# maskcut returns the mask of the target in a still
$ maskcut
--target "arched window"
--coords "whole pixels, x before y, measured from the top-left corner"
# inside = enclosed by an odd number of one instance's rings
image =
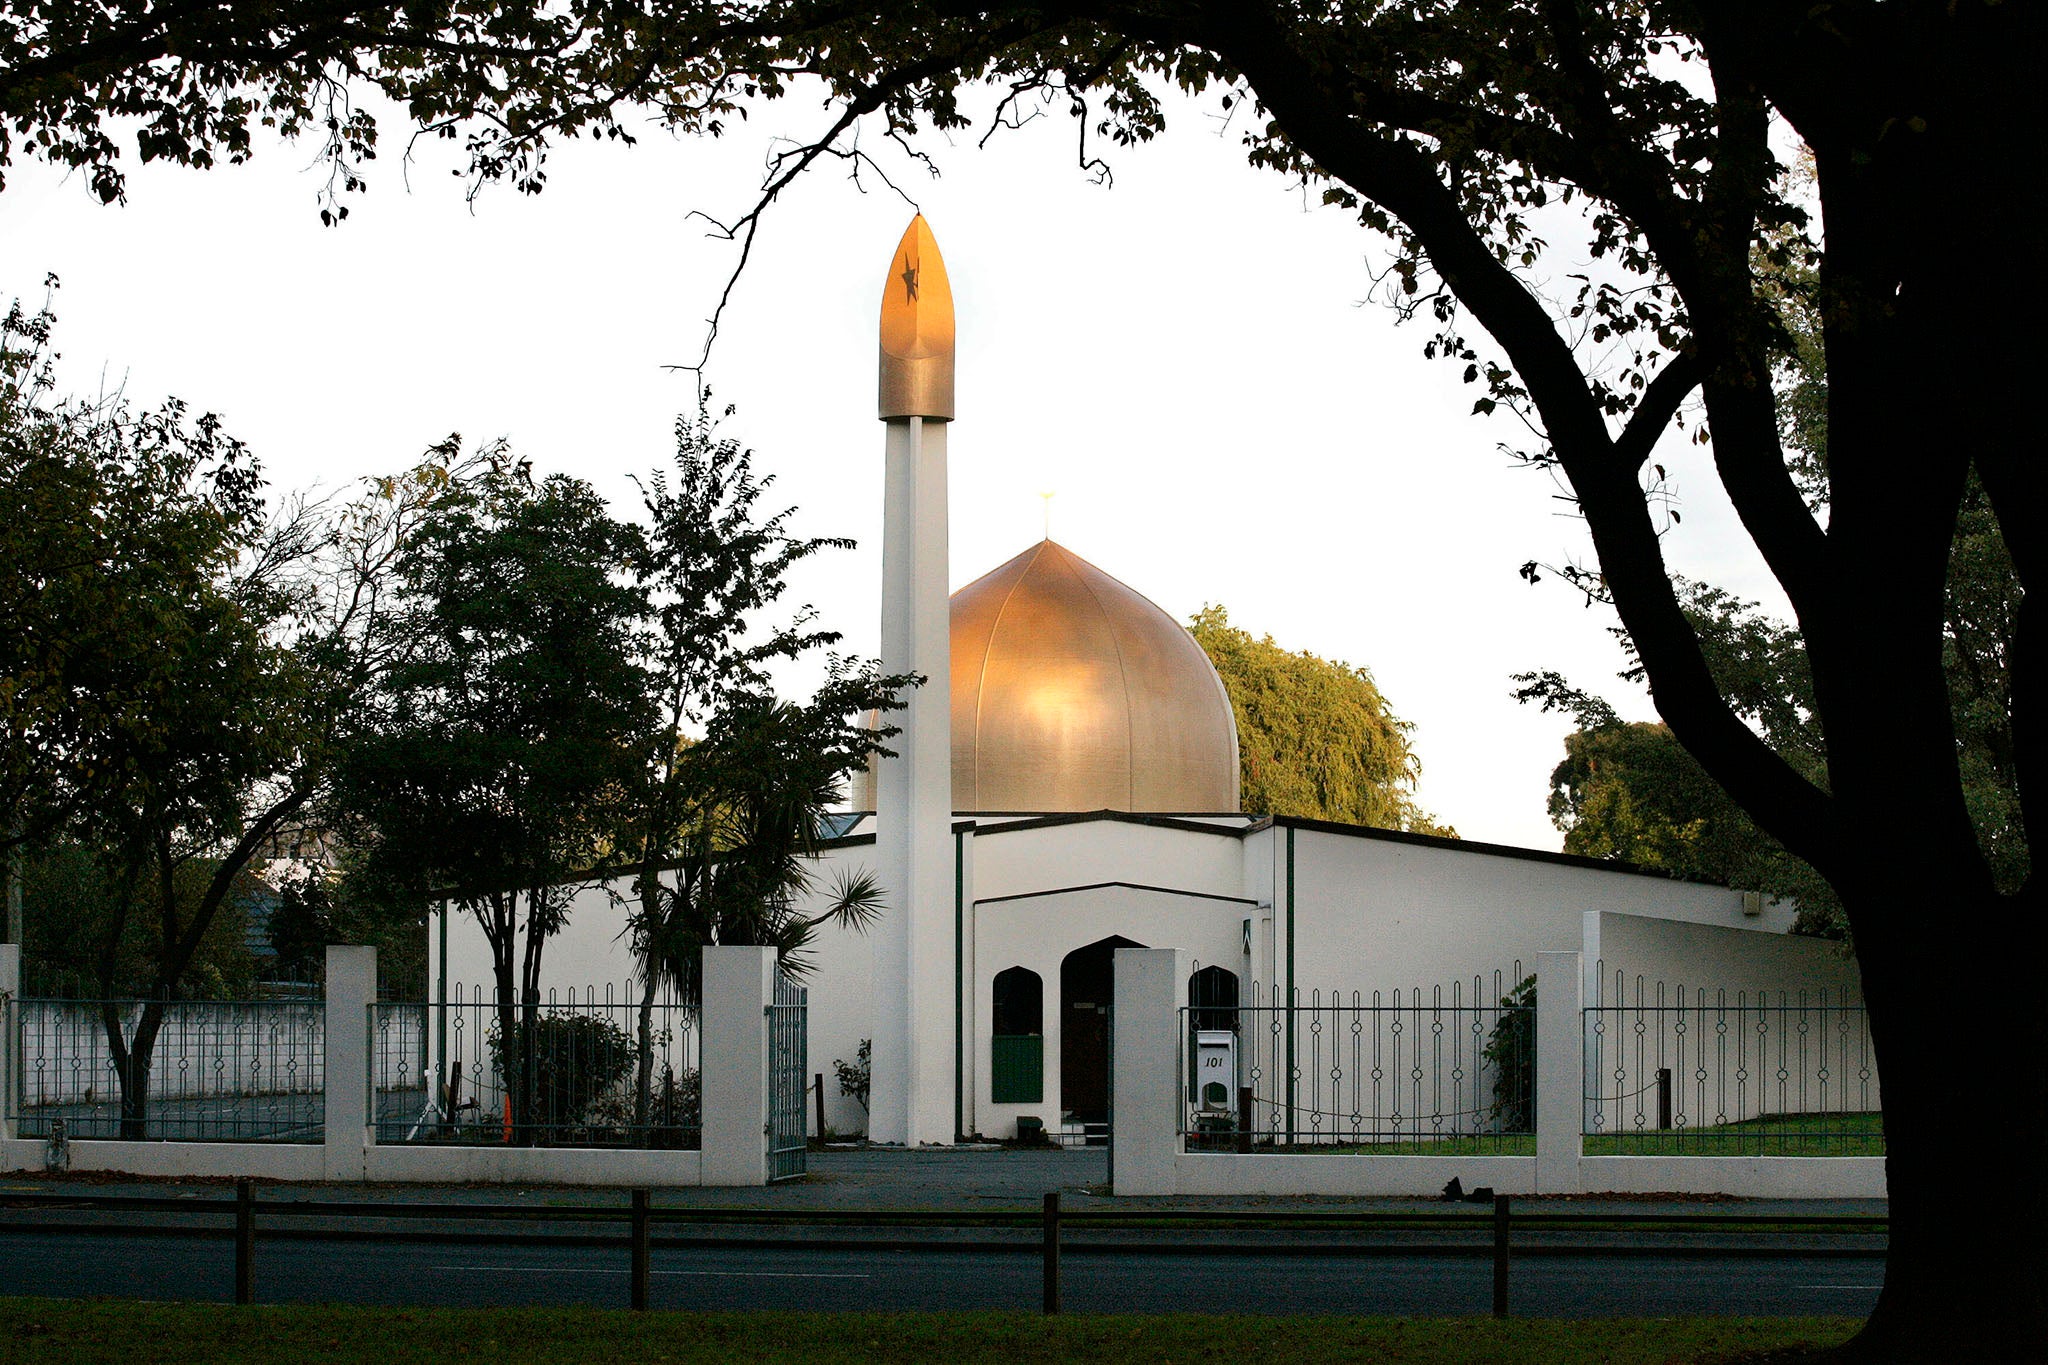
[[[1041,1034],[1043,989],[1040,975],[1020,965],[998,972],[993,981],[992,997],[993,1013],[993,1033],[998,1036],[1017,1036]]]
[[[1038,1103],[1043,1098],[1043,984],[1040,975],[1020,965],[998,972],[992,982],[991,1101],[997,1103]]]
[[[1208,966],[1200,969],[1191,975],[1188,985],[1192,1027],[1198,1030],[1219,1029],[1238,1030],[1239,1024],[1240,984],[1235,973],[1219,966]]]

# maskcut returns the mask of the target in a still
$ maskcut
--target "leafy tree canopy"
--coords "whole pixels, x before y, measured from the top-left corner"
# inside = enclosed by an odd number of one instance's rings
[[[398,606],[407,649],[358,708],[332,810],[362,854],[362,884],[416,905],[437,893],[453,893],[478,915],[491,942],[503,1003],[538,992],[538,943],[557,931],[567,910],[562,884],[604,861],[615,845],[636,771],[634,743],[649,709],[637,654],[646,594],[624,576],[636,539],[586,483],[557,474],[534,484],[529,468],[494,449],[491,470],[478,474],[430,512],[399,562]],[[515,930],[524,922],[530,936],[521,986],[513,989]]]
[[[1566,757],[1551,774],[1550,815],[1565,835],[1563,851],[1700,877],[1796,900],[1799,931],[1839,938],[1846,930],[1836,898],[1826,882],[1757,827],[1661,723],[1617,721],[1566,736]]]
[[[1412,795],[1421,768],[1407,741],[1412,726],[1398,719],[1366,669],[1282,648],[1269,636],[1258,638],[1229,623],[1226,608],[1207,605],[1190,620],[1190,631],[1216,668],[1231,699],[1239,741],[1242,809],[1252,813],[1296,816],[1455,837],[1455,832],[1418,809]]]
[[[86,937],[92,939],[91,976],[111,1057],[122,1079],[123,1135],[145,1135],[149,1064],[169,999],[248,982],[248,971],[220,972],[251,889],[249,867],[274,832],[323,788],[331,771],[335,719],[386,655],[377,590],[424,477],[387,481],[353,502],[266,501],[257,461],[211,414],[195,418],[175,399],[140,415],[119,399],[88,404],[54,397],[48,377],[52,318],[13,306],[0,332],[0,622],[0,828],[7,844],[38,852],[40,945],[75,966]],[[147,997],[132,1027],[114,998]],[[74,878],[68,893],[49,887],[58,873]]]
[[[652,471],[641,486],[647,537],[637,569],[654,605],[647,666],[657,710],[647,738],[640,799],[625,856],[637,873],[631,936],[644,963],[643,990],[664,980],[692,998],[700,948],[713,943],[775,945],[792,975],[809,969],[807,946],[821,921],[796,909],[811,884],[809,855],[818,848],[820,824],[847,772],[862,765],[896,730],[861,725],[862,713],[890,708],[915,678],[881,676],[876,665],[831,654],[841,635],[818,625],[812,608],[785,606],[788,570],[815,554],[852,545],[844,539],[794,536],[788,526],[795,509],[765,510],[760,504],[774,479],[755,473],[753,452],[721,430],[706,395],[695,415],[678,422],[673,467]],[[826,679],[810,702],[777,699],[768,666],[825,654]],[[859,926],[877,905],[878,889],[863,875],[833,889],[837,917]]]
[[[1583,728],[1566,739],[1567,757],[1552,774],[1550,814],[1566,835],[1565,850],[1671,869],[1798,900],[1803,931],[1842,937],[1849,929],[1836,889],[1752,820],[1663,724],[1622,725],[1609,706],[1549,672],[1518,675],[1520,699],[1574,712]],[[1972,825],[1999,889],[2013,893],[2025,883],[2031,864],[2022,825],[2015,758],[2012,672],[2022,593],[1997,521],[1974,473],[1966,483],[1949,558],[1942,654],[1957,761]],[[1802,632],[1711,586],[1677,579],[1679,598],[1721,692],[1731,707],[1784,760],[1817,788],[1828,786],[1827,745]],[[1779,368],[1780,421],[1790,469],[1811,511],[1824,516],[1830,508],[1827,372],[1817,305],[1818,272],[1798,262],[1761,262],[1758,271],[1794,342]],[[1646,673],[1626,629],[1614,631],[1632,663],[1620,676],[1641,683]]]

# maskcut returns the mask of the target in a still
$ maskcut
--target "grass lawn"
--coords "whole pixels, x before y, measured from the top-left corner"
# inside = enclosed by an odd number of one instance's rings
[[[1462,1319],[1068,1316],[1052,1319],[1024,1313],[826,1314],[780,1313],[646,1314],[580,1309],[403,1309],[309,1306],[232,1306],[0,1298],[0,1357],[10,1362],[149,1362],[233,1365],[313,1360],[343,1365],[397,1365],[433,1361],[486,1362],[490,1365],[675,1365],[722,1362],[982,1362],[1198,1362],[1257,1354],[1265,1360],[1372,1362],[1376,1365],[1646,1365],[1743,1360],[1764,1352],[1837,1343],[1857,1325],[1849,1319],[1700,1319],[1567,1321]]]
[[[1637,1130],[1624,1123],[1618,1131],[1584,1138],[1584,1155],[1817,1156],[1885,1156],[1881,1115],[1859,1112],[1833,1114],[1766,1115],[1742,1122],[1664,1130],[1648,1128]],[[1469,1156],[1476,1155],[1534,1156],[1537,1148],[1534,1135],[1481,1135],[1468,1137],[1300,1147],[1299,1151],[1325,1154]],[[1260,1147],[1260,1151],[1287,1150],[1283,1147]],[[1221,1141],[1215,1150],[1232,1150]],[[1196,1140],[1190,1137],[1190,1150],[1197,1150]]]
[[[1886,1155],[1881,1115],[1872,1111],[1830,1114],[1776,1114],[1735,1123],[1668,1130],[1621,1131],[1584,1140],[1585,1155],[1878,1156]]]

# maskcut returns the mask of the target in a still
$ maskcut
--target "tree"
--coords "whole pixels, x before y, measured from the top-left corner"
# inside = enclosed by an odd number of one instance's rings
[[[122,883],[98,849],[61,834],[36,846],[23,857],[25,993],[90,1001],[109,993],[124,998],[146,997],[157,980],[160,951],[153,917],[127,914],[118,937],[109,931],[122,902]],[[246,945],[249,911],[263,891],[253,874],[243,873],[211,918],[177,988],[186,999],[245,999],[256,985],[257,961]],[[181,919],[190,920],[217,869],[212,859],[196,858],[178,867],[175,890]],[[114,965],[110,978],[102,974],[104,957],[111,942]]]
[[[293,575],[311,553],[310,525],[301,515],[266,516],[256,461],[208,415],[193,420],[177,400],[137,416],[122,402],[46,402],[48,311],[24,330],[18,306],[9,315],[7,341],[26,335],[32,346],[8,365],[33,381],[7,385],[1,475],[12,511],[2,599],[8,619],[5,672],[7,828],[46,842],[60,830],[70,844],[91,848],[100,873],[79,890],[98,912],[93,984],[121,1091],[123,1136],[145,1136],[151,1059],[161,1025],[262,841],[308,794],[310,658],[297,647],[301,614],[311,604]],[[116,994],[145,997],[131,1031]]]
[[[794,508],[764,515],[757,505],[773,479],[755,476],[751,451],[719,433],[706,394],[694,415],[677,422],[674,470],[655,470],[641,486],[648,535],[636,571],[654,606],[646,666],[655,705],[641,748],[642,767],[626,854],[634,875],[629,934],[641,966],[636,1122],[645,1130],[652,1080],[652,1006],[664,984],[695,1002],[701,949],[711,944],[774,945],[786,973],[799,977],[809,968],[805,949],[820,925],[831,920],[862,928],[879,907],[880,891],[866,875],[843,879],[822,914],[798,914],[796,901],[809,887],[820,826],[846,772],[860,765],[894,730],[871,731],[855,719],[870,709],[894,706],[894,694],[915,681],[833,657],[824,685],[807,705],[775,701],[767,668],[775,662],[804,659],[839,642],[839,633],[818,628],[808,606],[777,622],[766,619],[786,595],[788,569],[820,551],[851,546],[841,539],[794,537],[787,528]]]
[[[248,867],[278,829],[319,793],[331,770],[333,725],[354,692],[388,657],[380,595],[394,554],[422,505],[439,495],[446,472],[430,465],[379,481],[354,500],[283,499],[269,507],[257,461],[210,413],[194,419],[178,399],[138,415],[119,397],[90,403],[55,398],[49,377],[50,311],[28,317],[13,305],[0,341],[0,485],[10,512],[0,533],[0,796],[7,839],[53,852],[91,848],[100,875],[80,882],[78,897],[97,908],[93,986],[122,1091],[124,1135],[146,1132],[150,1062],[168,1003],[187,993],[220,917],[247,891]],[[116,996],[145,998],[131,1031]]]
[[[1224,607],[1207,605],[1191,619],[1189,629],[1221,676],[1232,705],[1239,741],[1242,809],[1252,813],[1297,816],[1424,833],[1456,835],[1417,808],[1411,795],[1421,767],[1407,742],[1411,726],[1395,717],[1368,670],[1280,648],[1270,637],[1257,638],[1230,624]]]
[[[1836,892],[1815,870],[1755,824],[1662,724],[1623,726],[1609,706],[1549,672],[1517,675],[1519,699],[1575,712],[1583,728],[1566,739],[1567,757],[1552,774],[1551,814],[1566,836],[1565,851],[1665,867],[1797,900],[1802,931],[1844,938],[1848,929]],[[2023,885],[2030,870],[2013,761],[2012,660],[2021,594],[1995,518],[1974,474],[1965,489],[1947,573],[1944,660],[1959,769],[1970,814],[1998,889],[2011,892]],[[1812,672],[1801,633],[1718,589],[1679,579],[1679,597],[1718,685],[1738,714],[1791,766],[1819,788],[1827,785],[1826,737],[1817,721]],[[1774,262],[1760,254],[1757,271],[1794,343],[1780,368],[1780,427],[1789,467],[1811,511],[1824,516],[1829,506],[1827,426],[1828,387],[1814,272],[1797,261]],[[1640,683],[1644,672],[1626,630],[1615,631],[1632,662],[1621,677]]]
[[[1662,868],[1798,901],[1800,931],[1836,938],[1847,934],[1838,899],[1827,882],[1752,820],[1662,723],[1624,724],[1606,701],[1579,690],[1554,672],[1517,674],[1517,699],[1573,713],[1581,728],[1565,738],[1566,757],[1552,773],[1549,807],[1554,823],[1566,833],[1565,851]],[[1798,633],[1719,589],[1678,580],[1679,595],[1723,694],[1740,715],[1785,761],[1819,786],[1827,782],[1825,744],[1814,714],[1812,678]],[[1632,663],[1620,676],[1635,682],[1643,677],[1625,629],[1614,631]]]
[[[1563,851],[1583,856],[1610,859],[1757,890],[1797,902],[1797,932],[1840,938],[1846,932],[1831,887],[1755,825],[1661,723],[1613,721],[1566,736],[1566,757],[1551,774],[1550,814],[1565,835]]]
[[[638,663],[639,632],[647,598],[626,576],[638,537],[612,518],[590,485],[558,474],[533,484],[528,467],[493,452],[494,466],[433,508],[400,558],[398,608],[408,649],[362,701],[361,717],[349,736],[332,812],[362,856],[360,887],[415,910],[442,896],[476,917],[490,949],[497,1021],[515,1127],[530,1138],[542,1097],[526,1064],[541,1000],[541,968],[546,942],[565,922],[575,890],[617,847],[637,775],[635,741],[647,725],[646,678]]]
[[[2028,851],[2042,832],[2044,636],[2034,602],[2048,548],[2026,404],[2038,364],[2048,189],[2035,148],[2048,11],[1981,0],[1705,5],[1486,0],[1302,7],[1220,0],[1132,0],[938,11],[910,2],[849,10],[805,0],[628,6],[589,2],[484,12],[291,6],[258,12],[120,5],[37,9],[0,35],[0,112],[29,153],[83,166],[103,194],[120,192],[110,118],[135,118],[143,154],[200,163],[246,154],[253,123],[323,131],[343,168],[368,145],[360,118],[315,119],[322,96],[370,81],[436,132],[469,129],[473,173],[539,188],[539,155],[553,136],[614,130],[623,103],[651,104],[674,128],[717,133],[747,98],[824,85],[836,103],[824,134],[773,161],[763,203],[820,157],[866,155],[842,138],[871,114],[895,137],[968,124],[963,88],[991,82],[1007,122],[1035,98],[1069,110],[1097,144],[1142,142],[1163,130],[1165,86],[1229,111],[1251,162],[1295,179],[1394,244],[1386,279],[1397,306],[1431,326],[1428,347],[1483,386],[1476,409],[1514,413],[1536,435],[1525,457],[1558,473],[1585,519],[1606,593],[1635,645],[1664,723],[1753,819],[1836,888],[1852,927],[1884,1081],[1892,1227],[1886,1287],[1850,1353],[1868,1359],[2035,1356],[2048,1333],[2048,1254],[2029,1233],[2048,1212],[2048,1192],[2028,1186],[2001,1200],[1955,1200],[1952,1180],[1975,1156],[1966,1115],[1997,1106],[2022,1167],[2048,1156],[2048,1096],[2010,1091],[2010,1059],[2043,1053],[2048,1019],[2019,993],[1984,989],[1980,945],[2018,940],[2044,910],[2040,877],[2001,890],[1964,788],[1951,720],[1944,587],[1972,475],[2015,566],[2011,762]],[[1684,419],[1792,609],[1807,652],[1829,780],[1818,785],[1766,744],[1722,691],[1664,560],[1655,448]],[[1781,438],[1778,369],[1792,342],[1753,263],[1759,249],[1813,262],[1828,380],[1828,520],[1808,507]],[[1771,139],[1782,129],[1814,152],[1813,208],[1792,199]],[[1955,1049],[1940,1022],[1963,999],[1989,1047]],[[1928,932],[1930,906],[1972,933]],[[1971,287],[1964,270],[1996,274],[1997,298]]]

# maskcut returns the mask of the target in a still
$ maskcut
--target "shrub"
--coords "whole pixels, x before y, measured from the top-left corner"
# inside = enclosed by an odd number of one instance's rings
[[[1533,1132],[1536,1091],[1536,1045],[1535,1026],[1536,978],[1531,974],[1501,999],[1499,1014],[1482,1054],[1485,1062],[1492,1069],[1494,1101],[1488,1113],[1504,1132]]]
[[[868,1109],[871,1078],[871,1039],[862,1039],[858,1045],[856,1062],[852,1065],[841,1059],[835,1059],[834,1067],[842,1096],[855,1098],[865,1113]]]
[[[501,1029],[494,1024],[489,1042],[499,1072],[509,1080],[524,1070],[513,1099],[518,1122],[557,1128],[585,1124],[594,1106],[631,1074],[637,1061],[637,1049],[631,1035],[600,1016],[571,1013],[551,1013],[524,1020],[518,1025],[516,1056],[507,1057]]]

